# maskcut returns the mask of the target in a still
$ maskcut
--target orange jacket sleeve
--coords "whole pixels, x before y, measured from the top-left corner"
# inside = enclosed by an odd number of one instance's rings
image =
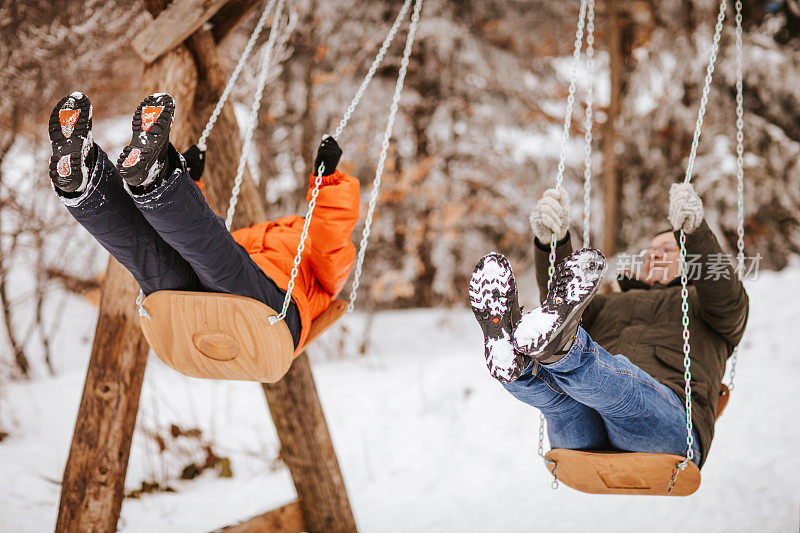
[[[312,246],[309,255],[310,263],[314,274],[323,288],[334,297],[342,289],[348,277],[356,256],[356,248],[352,242],[351,235],[359,217],[360,191],[360,184],[357,179],[337,170],[333,174],[323,177],[309,229]],[[312,175],[306,199],[310,200],[316,177]]]

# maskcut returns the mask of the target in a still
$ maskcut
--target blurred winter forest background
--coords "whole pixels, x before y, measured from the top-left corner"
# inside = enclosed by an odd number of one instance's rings
[[[362,310],[465,305],[465,283],[478,257],[493,248],[509,254],[519,271],[528,271],[532,258],[528,213],[543,190],[554,184],[579,2],[532,0],[427,0],[424,9],[386,169],[363,281]],[[74,89],[86,92],[93,101],[96,137],[113,156],[126,141],[130,114],[143,95],[139,83],[143,65],[129,43],[151,18],[140,2],[59,0],[0,2],[0,299],[3,336],[8,338],[12,353],[2,357],[6,375],[28,375],[32,364],[54,373],[50,340],[53,330],[69,326],[69,316],[48,323],[41,315],[53,294],[77,293],[96,299],[106,255],[54,199],[46,172],[50,151],[45,122],[54,102]],[[718,3],[713,0],[597,1],[595,83],[593,242],[609,253],[638,249],[653,233],[666,227],[668,185],[683,177]],[[305,210],[306,178],[318,140],[337,124],[399,6],[393,1],[301,0],[288,3],[292,32],[279,43],[279,62],[267,87],[250,162],[262,199],[275,217]],[[761,268],[782,269],[800,249],[800,77],[800,2],[744,1],[745,210],[746,254],[763,254]],[[732,250],[735,243],[735,56],[731,5],[699,150],[694,183],[704,199],[709,220]],[[344,169],[361,178],[365,208],[399,62],[401,44],[396,44],[342,138]],[[583,153],[583,117],[588,73],[581,71],[564,183],[573,197],[574,236],[579,234]],[[222,43],[221,54],[229,73],[258,17],[254,13]],[[241,112],[249,105],[258,66],[252,58],[232,99]],[[15,292],[6,281],[15,274],[31,281]]]

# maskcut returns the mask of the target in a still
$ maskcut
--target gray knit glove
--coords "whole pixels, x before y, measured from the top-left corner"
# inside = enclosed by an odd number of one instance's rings
[[[686,234],[692,234],[700,225],[704,217],[704,210],[702,201],[690,183],[673,183],[670,188],[669,219],[675,231],[683,229]]]
[[[550,243],[553,236],[559,241],[565,237],[569,227],[569,210],[570,202],[568,193],[563,189],[550,188],[546,190],[530,214],[530,224],[535,237],[543,244]]]

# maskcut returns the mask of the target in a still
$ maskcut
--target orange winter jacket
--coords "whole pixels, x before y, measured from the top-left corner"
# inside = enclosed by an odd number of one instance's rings
[[[298,347],[302,347],[308,335],[311,322],[324,311],[343,287],[355,260],[356,249],[351,240],[351,234],[359,218],[360,186],[358,179],[338,171],[323,177],[312,218],[292,296],[297,306],[301,323],[301,333]],[[291,215],[232,232],[233,237],[248,253],[257,265],[283,290],[287,289],[295,256],[305,221],[301,216]],[[316,177],[311,176],[307,197],[309,201]]]

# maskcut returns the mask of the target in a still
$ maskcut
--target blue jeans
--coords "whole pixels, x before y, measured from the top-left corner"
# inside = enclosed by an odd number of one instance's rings
[[[580,449],[616,449],[638,452],[666,453],[686,455],[686,422],[685,409],[677,394],[632,363],[623,355],[612,355],[592,340],[586,331],[579,327],[574,343],[567,354],[557,362],[538,366],[536,375],[532,374],[534,363],[528,366],[519,379],[503,386],[517,399],[541,410],[547,420],[550,443],[555,448]],[[694,462],[699,464],[701,451],[697,432],[693,431]]]
[[[226,229],[224,220],[211,210],[198,187],[183,167],[170,158],[171,173],[164,183],[144,195],[132,195],[125,190],[121,176],[103,151],[98,147],[97,161],[85,192],[76,198],[67,198],[57,193],[71,214],[113,256],[131,272],[146,295],[159,290],[210,291],[241,295],[258,300],[275,309],[282,308],[285,293],[256,264]],[[296,305],[292,300],[285,320],[296,347],[300,336],[300,320]]]

